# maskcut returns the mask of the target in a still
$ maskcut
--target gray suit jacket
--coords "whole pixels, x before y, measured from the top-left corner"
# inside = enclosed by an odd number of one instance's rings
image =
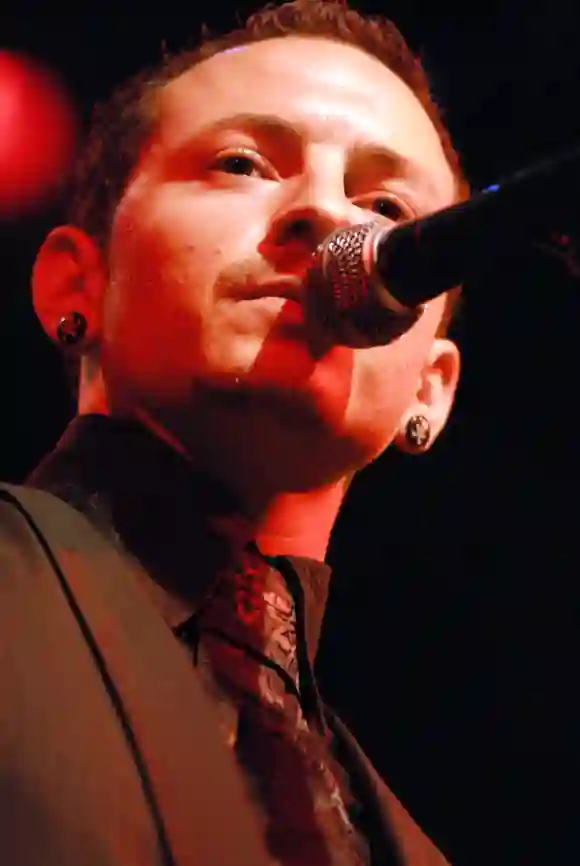
[[[0,485],[0,861],[14,866],[266,866],[269,862],[263,846],[258,813],[254,810],[231,754],[220,740],[214,710],[197,679],[185,649],[178,643],[138,584],[134,568],[80,513],[51,494],[31,488]],[[375,841],[374,865],[445,866],[446,860],[425,836],[377,774],[346,727],[329,710],[328,719],[347,752]]]

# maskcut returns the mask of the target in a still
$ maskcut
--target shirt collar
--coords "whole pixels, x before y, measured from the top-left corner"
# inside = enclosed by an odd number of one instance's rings
[[[58,496],[80,511],[121,550],[137,560],[145,569],[144,587],[170,626],[176,628],[194,613],[221,572],[235,564],[244,546],[252,542],[249,525],[242,516],[236,498],[219,483],[193,468],[185,458],[138,423],[95,414],[80,416],[71,423],[54,449],[33,472],[27,483]],[[302,610],[308,654],[313,664],[319,640],[331,573],[326,563],[304,557],[263,557],[282,573],[296,602]]]

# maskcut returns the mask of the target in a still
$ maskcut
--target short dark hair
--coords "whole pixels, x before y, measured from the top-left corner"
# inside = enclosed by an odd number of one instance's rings
[[[466,198],[469,192],[459,159],[430,88],[426,73],[418,57],[411,51],[401,33],[391,21],[383,17],[365,15],[348,6],[348,0],[295,0],[276,6],[267,6],[251,15],[241,27],[216,37],[205,32],[197,46],[163,58],[157,65],[140,73],[114,91],[109,100],[95,108],[89,133],[72,178],[71,202],[68,215],[70,222],[85,231],[96,240],[103,250],[107,250],[110,228],[115,210],[137,164],[139,155],[154,131],[158,114],[159,96],[164,86],[200,62],[228,49],[283,36],[296,35],[327,38],[360,48],[383,63],[405,83],[418,98],[438,132],[445,155],[456,179],[456,195],[458,200]],[[446,332],[458,302],[459,288],[448,292],[446,308],[439,328],[441,335]]]

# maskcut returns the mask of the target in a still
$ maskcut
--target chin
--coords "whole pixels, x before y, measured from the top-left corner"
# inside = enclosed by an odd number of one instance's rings
[[[206,432],[214,442],[218,431],[225,447],[230,451],[244,450],[244,462],[249,457],[258,472],[288,489],[300,490],[327,485],[372,462],[385,450],[395,433],[394,425],[383,423],[372,408],[352,405],[345,409],[345,401],[336,401],[336,391],[320,380],[297,387],[277,378],[272,371],[258,382],[246,374],[231,369],[219,375],[196,382],[195,428],[199,429],[199,418],[205,416],[208,425]],[[251,442],[251,458],[247,449]]]

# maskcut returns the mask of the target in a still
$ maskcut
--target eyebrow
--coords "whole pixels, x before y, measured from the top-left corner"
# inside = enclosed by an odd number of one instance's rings
[[[247,113],[237,113],[208,124],[196,133],[196,138],[204,138],[226,130],[238,131],[267,136],[276,139],[282,143],[301,143],[306,134],[293,124],[280,118],[276,115]]]
[[[282,146],[301,145],[308,136],[308,132],[304,126],[287,121],[276,115],[239,112],[208,124],[196,133],[195,138],[202,139],[223,131],[239,131],[254,135],[267,137]],[[435,188],[433,180],[423,168],[400,153],[376,141],[359,140],[352,145],[349,151],[350,157],[354,165],[366,171],[415,182],[431,190]]]
[[[355,167],[371,174],[385,174],[405,178],[413,179],[420,173],[420,169],[413,164],[410,160],[398,152],[382,145],[371,142],[365,143],[359,142],[352,147],[350,151],[351,162]]]

